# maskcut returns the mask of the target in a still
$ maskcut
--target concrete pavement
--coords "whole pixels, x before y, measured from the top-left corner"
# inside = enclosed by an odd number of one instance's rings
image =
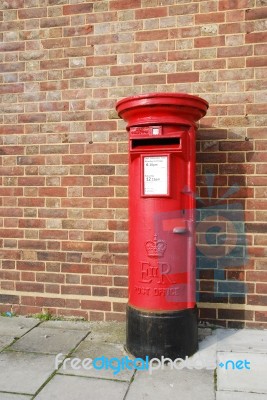
[[[161,365],[158,360],[153,363],[131,359],[124,349],[125,333],[125,323],[107,323],[72,321],[39,321],[38,319],[22,317],[0,317],[0,400],[71,400],[111,400],[134,400],[138,399],[153,400],[166,399],[203,400],[262,400],[267,398],[267,331],[199,328],[199,352],[187,360]]]

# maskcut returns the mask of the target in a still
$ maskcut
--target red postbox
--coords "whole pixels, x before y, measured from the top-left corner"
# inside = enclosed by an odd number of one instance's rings
[[[126,346],[129,352],[138,357],[168,357],[173,359],[192,355],[198,349],[197,332],[197,315],[195,293],[196,280],[195,270],[195,142],[196,122],[206,114],[209,104],[199,97],[186,94],[166,93],[153,93],[129,97],[121,100],[115,105],[119,116],[126,121],[129,134],[129,300],[127,308],[127,331]]]

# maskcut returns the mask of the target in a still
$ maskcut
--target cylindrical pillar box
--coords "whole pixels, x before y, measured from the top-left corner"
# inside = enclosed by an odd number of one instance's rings
[[[198,349],[197,332],[197,315],[195,293],[196,282],[195,271],[195,144],[196,122],[206,114],[209,104],[199,97],[186,94],[164,93],[153,93],[129,97],[119,101],[116,106],[119,116],[126,121],[129,134],[129,299],[127,309],[127,331],[126,346],[128,351],[137,357],[167,357],[173,359],[192,355]]]

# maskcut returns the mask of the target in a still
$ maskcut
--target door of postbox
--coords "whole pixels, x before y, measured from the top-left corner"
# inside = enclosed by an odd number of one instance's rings
[[[189,171],[189,165],[194,159],[194,152],[192,148],[194,144],[194,132],[189,126],[179,125],[168,126],[160,125],[130,127],[129,197],[131,214],[130,233],[129,304],[138,308],[157,311],[162,310],[176,310],[195,307],[194,247],[194,232],[192,198],[192,177]]]

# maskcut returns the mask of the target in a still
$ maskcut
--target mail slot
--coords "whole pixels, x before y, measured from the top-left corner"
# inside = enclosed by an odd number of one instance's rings
[[[166,93],[154,93],[130,97],[119,101],[116,106],[119,116],[126,121],[129,134],[129,299],[127,309],[127,331],[126,346],[129,352],[138,357],[168,357],[173,359],[192,355],[198,349],[197,334],[197,315],[195,289],[196,285],[195,265],[195,146],[196,122],[206,114],[208,103],[199,97],[186,94]]]

